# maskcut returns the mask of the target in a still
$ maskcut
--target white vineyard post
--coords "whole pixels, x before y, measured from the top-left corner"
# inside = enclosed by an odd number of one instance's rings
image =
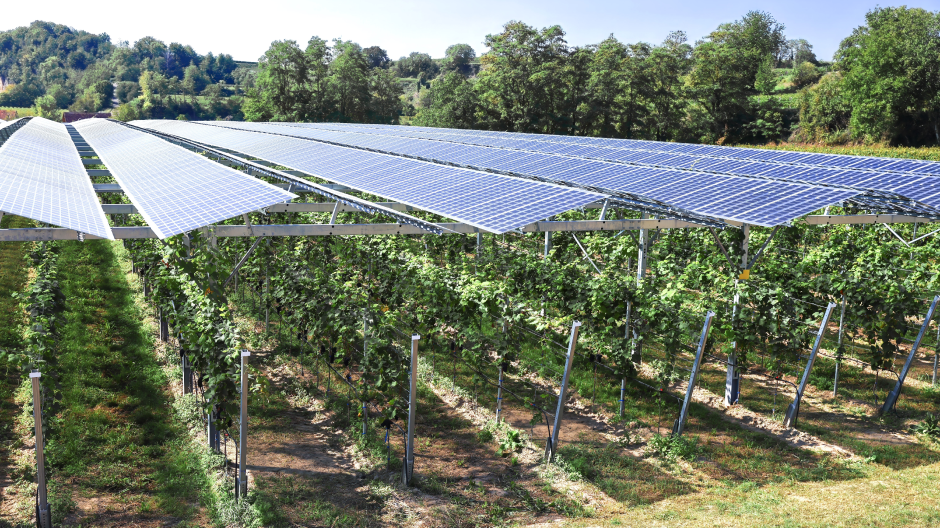
[[[686,394],[679,417],[676,421],[673,430],[673,436],[679,436],[682,434],[691,403],[694,388],[696,384],[708,334],[715,313],[709,310],[706,314],[705,320],[700,338],[699,344],[690,376]]]
[[[928,327],[932,319],[937,305],[940,300],[940,295],[936,295],[929,308],[917,337],[911,348],[909,355],[899,376],[895,388],[889,393],[881,410],[882,414],[889,412],[893,409],[900,394],[904,382],[914,358]]]
[[[247,361],[251,352],[247,350],[242,350],[241,355],[240,420],[239,434],[238,479],[236,489],[236,497],[244,497],[247,493],[247,470],[246,466],[247,456],[247,440],[248,420],[247,411],[248,405],[247,398],[249,387],[248,380]]]
[[[784,427],[790,428],[795,426],[797,421],[802,396],[804,393],[806,385],[820,346],[822,338],[831,315],[832,311],[836,305],[830,302],[825,312],[810,355],[805,368],[804,373],[793,402],[789,405],[783,423]]]
[[[548,462],[553,461],[558,445],[559,427],[560,429],[563,413],[567,386],[574,358],[581,322],[573,321],[566,360],[565,369],[563,376],[559,393],[554,423],[551,436],[548,440],[545,455]]]
[[[51,528],[52,524],[51,517],[51,509],[47,499],[47,493],[44,452],[44,442],[42,426],[42,408],[41,401],[40,372],[36,371],[30,373],[33,395],[33,411],[35,427],[35,444],[37,468],[37,503],[36,507],[37,523],[40,528]]]
[[[414,439],[416,415],[417,393],[418,351],[418,343],[421,335],[415,334],[412,337],[412,347],[411,354],[409,408],[407,440],[405,460],[403,466],[403,484],[408,486],[413,476],[414,458]]]

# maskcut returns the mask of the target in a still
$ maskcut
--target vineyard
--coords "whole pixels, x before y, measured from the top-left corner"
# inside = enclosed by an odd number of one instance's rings
[[[4,486],[0,526],[25,526],[40,491],[48,487],[52,524],[67,526],[540,526],[561,521],[583,526],[660,523],[766,524],[770,513],[796,525],[857,523],[929,526],[939,520],[930,483],[940,459],[937,307],[940,290],[935,224],[906,216],[881,223],[849,201],[778,226],[690,226],[604,200],[554,215],[545,225],[584,227],[567,231],[438,233],[446,216],[409,209],[362,209],[363,202],[385,208],[378,195],[330,195],[304,179],[298,192],[284,167],[213,149],[196,149],[202,162],[229,165],[301,196],[282,204],[172,236],[1,243],[5,327],[0,347],[5,371],[2,414],[10,441],[3,458],[15,483]],[[828,493],[858,502],[856,488],[888,480],[894,486],[851,513],[814,505],[805,515],[785,497]],[[155,225],[126,194],[99,195],[116,234]],[[97,186],[114,185],[121,161],[106,166],[106,142],[84,163]],[[46,226],[9,213],[2,218],[5,233]],[[895,483],[904,483],[923,498],[910,505]],[[129,135],[159,141],[127,125],[108,125]],[[294,236],[290,229],[320,227],[322,236]],[[94,142],[95,130],[78,127]]]
[[[724,395],[729,364],[737,365],[731,422],[792,446],[821,448],[815,467],[793,467],[787,479],[849,478],[851,471],[838,461],[861,459],[895,468],[938,461],[935,445],[912,439],[901,443],[885,440],[918,425],[936,411],[935,366],[936,325],[930,323],[894,412],[880,415],[937,290],[934,245],[904,242],[917,237],[916,226],[795,226],[778,229],[749,228],[747,250],[744,230],[724,230],[716,240],[708,229],[651,230],[644,241],[630,233],[519,235],[215,239],[211,230],[162,242],[126,241],[131,260],[159,327],[160,338],[176,351],[183,388],[207,410],[210,446],[235,452],[239,436],[239,350],[252,349],[250,394],[267,430],[302,399],[315,400],[369,461],[359,472],[391,484],[401,482],[406,458],[409,404],[412,345],[418,350],[419,399],[440,400],[477,418],[477,442],[494,446],[486,455],[505,470],[530,466],[547,482],[583,482],[615,504],[644,504],[689,491],[665,471],[650,482],[622,479],[604,458],[639,452],[680,468],[722,458],[739,459],[746,454],[714,453],[709,437],[735,438],[734,428],[715,420],[722,402],[698,398],[683,436],[673,435],[693,367],[706,394]],[[572,500],[541,491],[543,498],[521,489],[495,501],[510,518],[594,515],[612,507],[602,499]],[[428,493],[469,501],[439,462],[420,456],[431,445],[417,441],[413,472],[404,479]],[[782,425],[810,355],[818,349],[796,428],[800,433],[789,433]],[[251,215],[253,224],[325,223],[324,213]],[[442,412],[427,401],[418,405],[419,436],[437,443],[448,434],[426,429]],[[559,391],[569,367],[564,420],[556,421]],[[554,456],[561,473],[545,474],[544,461]],[[735,266],[760,248],[758,264]],[[708,311],[715,312],[706,340],[701,339]],[[715,466],[716,476],[731,470],[731,459]],[[590,212],[575,211],[563,219],[584,220]],[[558,446],[544,449],[556,427]],[[575,347],[571,328],[580,321]]]

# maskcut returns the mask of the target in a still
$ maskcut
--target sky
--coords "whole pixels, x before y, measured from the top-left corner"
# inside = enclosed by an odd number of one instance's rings
[[[468,43],[479,53],[485,50],[482,42],[487,34],[496,33],[509,20],[519,20],[539,28],[558,24],[566,31],[569,46],[595,44],[612,34],[622,41],[660,43],[670,30],[684,30],[692,42],[708,34],[721,23],[734,21],[750,10],[765,10],[786,26],[785,33],[789,39],[804,38],[812,44],[819,60],[830,60],[841,40],[864,22],[865,12],[879,5],[879,0],[833,0],[741,1],[706,2],[697,0],[481,0],[466,3],[405,0],[343,0],[339,1],[279,0],[213,2],[168,0],[153,3],[109,4],[103,8],[107,4],[56,0],[41,0],[29,2],[5,2],[0,19],[0,31],[26,25],[35,20],[44,20],[96,33],[108,33],[115,43],[126,40],[132,43],[144,36],[190,45],[199,53],[229,53],[237,60],[256,61],[274,40],[292,39],[304,45],[311,36],[352,40],[364,46],[378,45],[387,50],[392,60],[416,50],[441,58],[449,44]],[[884,6],[903,5],[940,11],[940,0],[907,0],[880,4]]]

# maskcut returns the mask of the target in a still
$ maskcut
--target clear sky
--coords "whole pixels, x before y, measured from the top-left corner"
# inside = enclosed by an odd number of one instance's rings
[[[34,20],[45,20],[96,33],[108,32],[113,41],[134,41],[147,35],[166,41],[192,45],[197,52],[231,53],[236,60],[257,61],[273,40],[292,39],[304,44],[311,36],[352,40],[364,46],[379,45],[394,59],[417,50],[441,58],[448,44],[467,43],[481,53],[485,35],[498,32],[508,20],[519,20],[534,26],[562,25],[570,45],[595,44],[613,33],[620,41],[658,43],[672,30],[685,30],[691,41],[701,38],[721,23],[736,20],[749,10],[766,10],[786,26],[787,38],[804,38],[814,45],[818,58],[829,60],[843,38],[864,22],[865,12],[878,5],[880,0],[788,0],[784,1],[736,0],[709,2],[698,0],[480,0],[472,2],[397,0],[265,0],[216,2],[169,0],[154,2],[106,3],[53,0],[11,1],[5,1],[0,18],[0,31],[28,24]],[[906,0],[908,6],[940,11],[940,0]],[[902,5],[889,1],[882,6]]]

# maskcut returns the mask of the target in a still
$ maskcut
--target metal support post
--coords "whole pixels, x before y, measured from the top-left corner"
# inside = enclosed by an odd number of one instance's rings
[[[368,433],[368,409],[366,401],[362,401],[362,435],[364,439]]]
[[[830,302],[825,312],[810,355],[805,368],[804,373],[793,402],[788,407],[784,420],[783,425],[788,428],[795,427],[797,421],[802,395],[803,395],[824,333],[832,312],[836,304]]]
[[[42,412],[40,378],[42,373],[35,371],[30,373],[33,392],[33,410],[35,429],[35,442],[37,469],[37,503],[36,507],[37,525],[41,528],[51,528],[52,524],[51,517],[51,509],[48,503],[45,469],[44,450],[44,442],[42,426]]]
[[[497,393],[496,410],[496,422],[500,421],[501,406],[503,385],[503,378],[504,370],[502,365],[499,366],[498,385]]]
[[[168,320],[164,311],[162,307],[160,309],[160,316],[159,339],[163,342],[167,342],[169,338]]]
[[[481,232],[477,232],[476,237],[476,252],[477,256],[479,256],[481,252],[483,243],[482,234]]]
[[[181,356],[181,366],[183,381],[183,394],[190,394],[194,392],[193,381],[193,373],[186,352],[181,350],[180,354]]]
[[[729,354],[726,375],[725,400],[725,405],[729,406],[737,403],[740,395],[740,372],[738,368],[736,353],[736,343],[732,343],[731,353]],[[739,280],[748,278],[744,274],[749,272],[748,268],[750,227],[747,223],[742,226],[744,236],[742,243],[742,261],[741,266],[742,274],[734,281],[735,289],[734,302],[732,312],[732,320],[735,320],[740,310],[740,293],[738,289],[739,284]]]
[[[414,460],[414,439],[416,415],[418,355],[418,343],[421,335],[415,334],[412,337],[411,365],[410,370],[410,383],[409,406],[408,425],[407,440],[405,460],[403,466],[403,484],[408,486],[413,476]]]
[[[649,242],[649,234],[648,229],[640,229],[638,241],[638,256],[637,279],[637,285],[639,286],[645,276],[648,257],[648,250],[647,245]],[[631,360],[636,364],[640,364],[642,359],[642,342],[635,342]],[[648,213],[642,213],[641,218],[644,219],[648,218]]]
[[[708,333],[715,313],[709,310],[706,315],[698,347],[690,376],[686,394],[680,414],[675,423],[673,429],[673,435],[678,436],[682,434],[687,417],[698,375]]]
[[[573,322],[564,372],[559,393],[554,424],[550,437],[547,442],[545,456],[548,462],[553,461],[558,445],[559,427],[560,429],[563,413],[567,386],[571,371],[581,322]]]
[[[264,294],[265,312],[265,317],[264,334],[267,335],[268,331],[269,323],[270,301],[270,283],[268,271],[269,271],[269,266],[266,258],[265,271],[265,290]]]
[[[207,442],[210,449],[216,452],[219,452],[220,436],[215,424],[216,418],[215,414],[216,414],[215,406],[214,404],[210,406],[207,422]]]
[[[937,305],[940,300],[940,295],[936,295],[929,308],[917,337],[911,348],[910,352],[902,370],[898,378],[895,388],[889,393],[881,410],[882,414],[889,412],[893,409],[899,396],[904,382],[914,358],[933,317]]]
[[[846,308],[846,296],[844,290],[841,299],[841,307],[838,334],[838,345],[835,366],[833,393],[833,397],[837,396],[839,373],[841,363],[842,355],[843,332],[844,326],[844,319]]]
[[[932,385],[935,386],[937,382],[938,364],[938,360],[940,360],[940,325],[938,325],[937,337],[937,341],[935,345],[935,355],[934,359],[933,370]]]
[[[247,359],[250,355],[250,351],[244,349],[241,354],[240,418],[238,456],[238,479],[236,483],[236,497],[244,497],[247,493],[247,477],[246,473],[247,469],[246,465],[247,453],[247,438],[248,422],[247,409],[248,405],[247,398],[249,386],[248,381]]]
[[[623,378],[621,383],[619,405],[619,416],[622,417],[624,416],[625,402],[626,378]]]

